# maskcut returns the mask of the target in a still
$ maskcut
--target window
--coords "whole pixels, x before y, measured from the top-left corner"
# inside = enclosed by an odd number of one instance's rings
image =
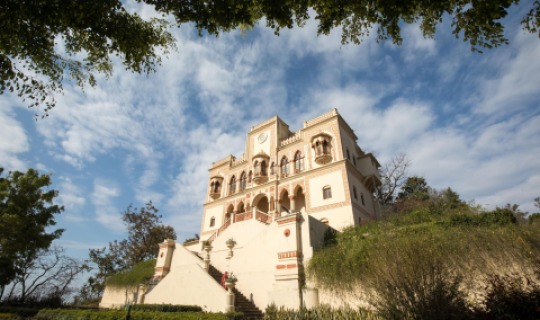
[[[245,172],[242,172],[240,179],[240,188],[239,186],[240,191],[242,191],[246,189],[246,176]]]
[[[212,216],[210,220],[210,225],[208,226],[213,227],[215,226],[215,217]]]
[[[267,166],[265,161],[263,160],[260,165],[261,167],[261,175],[263,176],[267,176]]]
[[[236,179],[234,175],[233,175],[230,181],[229,186],[229,194],[234,194],[236,191]]]
[[[219,181],[213,181],[211,184],[211,193],[217,194],[220,193],[220,185]]]
[[[250,170],[248,178],[248,182],[251,183],[252,181],[253,174],[251,170]]]
[[[276,173],[276,166],[274,162],[273,161],[270,168],[271,172],[271,175],[275,175]]]
[[[256,177],[260,175],[260,168],[259,163],[260,162],[256,161],[254,163],[254,171],[255,177]]]
[[[330,186],[325,186],[323,189],[323,199],[328,199],[332,197],[331,188]]]
[[[348,148],[346,149],[347,159],[351,160],[350,159],[350,153]]]
[[[356,156],[353,157],[353,162],[356,167]]]
[[[288,161],[286,157],[283,157],[281,161],[281,176],[285,177],[287,176],[289,172],[288,165]]]
[[[357,200],[358,199],[357,194],[356,187],[353,187],[353,195],[355,200]]]
[[[297,151],[295,155],[294,161],[295,167],[295,172],[297,173],[304,170],[304,158],[303,154],[299,151]]]
[[[362,205],[365,205],[365,202],[363,193],[361,193],[361,199]]]

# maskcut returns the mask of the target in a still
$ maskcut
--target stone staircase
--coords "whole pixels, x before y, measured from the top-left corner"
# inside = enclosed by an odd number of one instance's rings
[[[244,313],[243,319],[248,320],[256,320],[263,319],[263,313],[257,308],[253,302],[248,299],[240,292],[234,287],[233,291],[235,298],[234,307],[235,305],[235,311]],[[223,274],[213,266],[210,264],[209,273],[219,284],[223,275]]]

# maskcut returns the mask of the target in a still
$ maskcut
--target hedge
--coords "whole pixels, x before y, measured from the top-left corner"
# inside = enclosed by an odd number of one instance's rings
[[[43,309],[32,319],[39,320],[126,320],[127,310],[89,310]],[[131,320],[228,320],[229,318],[225,314],[217,313],[191,312],[182,312],[178,313],[162,312],[140,311],[131,311]]]
[[[0,306],[0,313],[3,314],[14,314],[22,318],[28,318],[33,316],[37,314],[39,310],[37,309],[25,307],[4,306]],[[2,318],[3,319],[6,317]]]
[[[138,304],[132,306],[131,309],[133,311],[145,311],[168,312],[199,312],[203,311],[200,306],[190,305],[183,305],[161,304]]]

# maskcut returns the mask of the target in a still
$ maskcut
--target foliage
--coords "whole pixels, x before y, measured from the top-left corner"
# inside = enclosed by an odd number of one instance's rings
[[[33,318],[36,320],[121,320],[126,319],[127,311],[125,310],[89,310],[43,309]],[[182,312],[178,313],[172,312],[133,311],[132,311],[130,311],[130,320],[228,320],[227,316],[223,314],[217,313],[191,312]]]
[[[56,102],[49,96],[52,92],[61,91],[64,78],[70,76],[80,87],[86,83],[94,86],[96,71],[109,76],[112,71],[112,56],[118,56],[129,71],[150,73],[160,61],[160,50],[174,47],[173,37],[167,32],[168,24],[164,19],[145,19],[127,10],[134,4],[130,1],[108,0],[79,1],[75,0],[5,0],[0,3],[0,94],[8,90],[31,102],[31,107],[45,104],[47,112]],[[519,4],[520,0],[493,0],[489,1],[455,0],[429,1],[424,0],[406,1],[363,1],[293,0],[274,2],[263,0],[246,1],[224,0],[210,3],[199,0],[188,1],[166,0],[137,0],[152,6],[160,13],[172,15],[178,24],[191,23],[202,34],[216,35],[230,30],[251,28],[262,20],[279,35],[280,28],[292,28],[295,24],[301,28],[312,14],[318,22],[317,35],[328,35],[335,28],[342,28],[342,42],[359,44],[372,32],[376,32],[378,41],[390,39],[396,44],[402,44],[401,28],[405,24],[417,24],[425,37],[435,37],[437,25],[450,18],[453,35],[469,43],[474,50],[497,47],[507,43],[502,22],[512,6]],[[536,0],[521,21],[523,28],[532,33],[538,33],[540,29],[540,2]]]
[[[321,305],[315,308],[311,309],[293,310],[282,307],[278,308],[274,305],[269,305],[265,311],[264,320],[324,320],[328,319],[341,320],[361,320],[363,319],[368,320],[381,319],[383,318],[371,311],[363,309],[359,309],[345,308],[335,309],[327,305]]]
[[[413,176],[407,178],[404,184],[402,185],[401,190],[398,195],[398,199],[410,199],[425,200],[429,199],[429,193],[430,189],[426,181],[423,177]]]
[[[376,195],[377,199],[381,205],[385,206],[394,202],[397,190],[401,188],[406,179],[408,168],[411,162],[407,159],[405,154],[401,153],[392,157],[391,159],[380,168],[381,185],[377,188]]]
[[[30,305],[34,307],[40,306],[53,307],[61,306],[66,295],[71,293],[70,285],[79,275],[88,270],[88,266],[75,259],[64,255],[64,250],[55,246],[54,248],[40,251],[36,257],[21,257],[19,264],[20,268],[18,274],[10,285],[9,295],[5,299],[8,303],[13,304]]]
[[[198,306],[190,305],[183,305],[161,304],[136,304],[131,307],[131,311],[145,311],[168,312],[201,312],[202,308]]]
[[[489,318],[500,319],[516,319],[527,320],[540,319],[540,284],[528,277],[524,277],[517,275],[491,275],[488,279],[487,293],[484,305],[484,309],[478,313],[486,314]]]
[[[89,255],[90,259],[97,267],[97,273],[91,277],[81,290],[79,297],[77,297],[77,302],[84,304],[87,301],[94,301],[98,300],[104,290],[105,278],[118,272],[129,270],[139,263],[151,259],[156,258],[159,250],[159,244],[166,239],[176,239],[176,234],[173,227],[161,224],[161,217],[156,209],[150,201],[145,207],[139,209],[129,206],[122,216],[128,232],[128,238],[123,240],[110,242],[107,251],[105,247],[100,249],[90,249]]]
[[[6,177],[2,176],[3,168],[0,168],[0,249],[0,299],[4,292],[5,286],[12,282],[24,270],[24,265],[38,258],[40,253],[48,249],[53,241],[61,236],[63,229],[54,229],[55,222],[54,215],[62,212],[64,208],[53,203],[58,194],[57,190],[49,189],[52,179],[47,175],[40,175],[35,169],[28,169],[26,173],[15,171],[9,173]]]
[[[50,96],[52,92],[61,91],[65,73],[81,87],[85,82],[93,86],[96,82],[94,72],[100,72],[108,76],[112,73],[112,56],[120,56],[126,69],[136,72],[151,72],[160,61],[160,48],[169,48],[173,43],[172,35],[165,31],[167,24],[163,19],[153,19],[145,20],[139,16],[127,11],[125,4],[118,0],[81,1],[73,0],[5,0],[0,3],[0,72],[0,95],[8,90],[31,102],[31,106],[46,105],[45,111],[54,106],[55,102]]]
[[[34,308],[22,307],[4,306],[0,306],[0,313],[14,314],[22,318],[28,318],[32,317],[38,313],[39,309]]]
[[[183,242],[183,244],[186,244],[192,242],[199,241],[200,239],[199,235],[198,234],[194,234],[194,237],[185,239]]]
[[[151,259],[146,261],[140,262],[136,264],[130,269],[124,270],[114,274],[108,277],[106,281],[106,285],[119,288],[126,287],[134,287],[140,285],[138,284],[147,283],[149,279],[153,276],[154,272],[154,268],[156,263],[156,259]]]
[[[464,215],[459,208],[443,212],[433,211],[427,206],[407,214],[397,215],[384,220],[345,230],[337,236],[337,245],[315,252],[307,268],[308,275],[320,286],[331,291],[366,295],[372,304],[387,318],[441,319],[441,314],[453,319],[467,314],[466,289],[474,286],[473,281],[482,275],[497,274],[510,270],[518,272],[530,272],[535,258],[540,256],[540,235],[538,228],[515,224],[510,218],[514,216],[504,211],[495,211],[476,220],[472,214]]]

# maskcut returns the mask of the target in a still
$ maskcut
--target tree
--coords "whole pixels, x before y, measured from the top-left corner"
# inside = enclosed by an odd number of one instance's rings
[[[159,61],[159,48],[169,48],[174,44],[171,35],[166,31],[167,23],[162,19],[144,20],[135,14],[128,12],[129,1],[110,0],[79,1],[75,0],[5,0],[0,3],[0,94],[7,90],[17,92],[19,96],[31,100],[33,107],[45,103],[47,110],[55,104],[48,94],[61,89],[65,70],[80,85],[87,82],[95,84],[94,72],[112,73],[111,55],[119,55],[127,69],[137,72],[150,72]],[[390,39],[396,44],[402,44],[401,27],[404,23],[418,23],[424,37],[434,37],[437,25],[445,18],[451,19],[452,33],[470,44],[473,50],[497,47],[508,42],[504,35],[504,26],[502,22],[511,7],[519,4],[520,0],[492,0],[488,1],[456,0],[367,1],[293,0],[275,2],[264,0],[245,1],[227,0],[214,1],[136,0],[152,6],[160,13],[173,15],[178,24],[193,23],[199,34],[217,34],[238,28],[251,28],[264,18],[266,25],[279,34],[280,28],[302,27],[312,11],[319,22],[317,33],[327,35],[335,28],[342,27],[342,42],[359,44],[372,30],[376,30],[378,41]],[[521,21],[522,27],[532,33],[538,33],[540,29],[540,1],[536,0]]]
[[[380,169],[381,183],[376,192],[377,200],[384,206],[394,202],[396,196],[396,192],[403,184],[405,182],[408,169],[410,162],[403,153],[394,156]]]
[[[30,262],[35,261],[43,251],[48,249],[53,241],[61,236],[63,229],[54,229],[55,222],[54,215],[62,212],[64,208],[53,203],[58,194],[56,190],[48,189],[51,183],[50,177],[46,175],[40,175],[35,169],[28,169],[26,173],[17,171],[9,173],[6,177],[1,176],[4,168],[0,168],[0,298],[7,286],[24,272],[23,266],[25,261]]]
[[[416,176],[412,176],[407,178],[405,182],[401,188],[401,192],[399,192],[398,197],[400,199],[408,199],[425,200],[429,199],[430,195],[430,188],[424,178]]]
[[[6,299],[8,301],[24,304],[30,299],[34,301],[49,301],[56,299],[57,303],[61,303],[66,295],[70,293],[70,286],[76,277],[88,269],[87,265],[67,256],[64,255],[64,250],[58,247],[54,247],[51,249],[44,249],[39,251],[36,258],[26,257],[21,258],[17,263],[19,271],[13,282],[10,285],[10,292]]]
[[[109,243],[108,250],[104,247],[100,249],[90,249],[89,255],[90,259],[97,267],[97,273],[91,277],[80,294],[97,300],[104,290],[105,278],[110,275],[118,272],[127,270],[139,263],[156,257],[159,249],[159,243],[166,239],[176,239],[176,233],[172,227],[161,224],[161,215],[158,215],[158,211],[150,201],[145,207],[138,209],[130,205],[123,214],[122,218],[126,226],[128,234],[128,238],[120,241],[114,241]]]

